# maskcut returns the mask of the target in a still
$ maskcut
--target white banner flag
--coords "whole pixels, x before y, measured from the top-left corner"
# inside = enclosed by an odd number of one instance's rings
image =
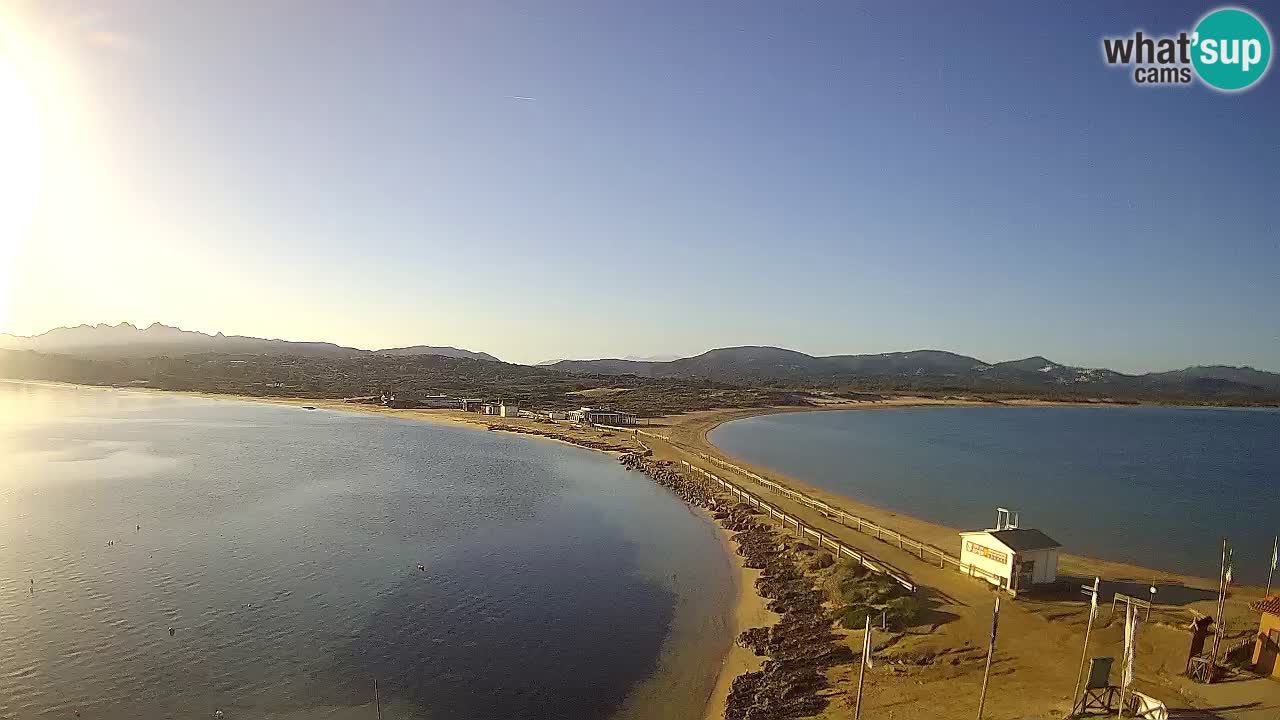
[[[1127,604],[1125,632],[1124,661],[1122,687],[1127,688],[1133,683],[1136,652],[1137,639],[1140,622],[1139,615],[1135,606]]]
[[[871,659],[872,650],[870,616],[867,616],[864,636],[863,657],[866,667],[870,668],[874,667]]]

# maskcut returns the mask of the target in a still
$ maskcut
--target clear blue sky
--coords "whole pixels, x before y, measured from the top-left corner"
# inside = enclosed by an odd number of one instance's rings
[[[991,3],[717,2],[118,2],[19,2],[6,11],[82,108],[74,132],[91,151],[96,215],[52,191],[16,248],[0,329],[27,334],[78,322],[162,322],[208,331],[334,341],[366,347],[444,343],[491,352],[507,360],[696,353],[718,345],[771,344],[819,354],[943,348],[995,361],[1039,353],[1064,363],[1135,370],[1224,362],[1280,371],[1280,78],[1274,69],[1253,91],[1227,96],[1201,86],[1142,89],[1100,57],[1102,36],[1188,30],[1213,4],[1162,2]],[[1274,34],[1280,8],[1257,5]]]

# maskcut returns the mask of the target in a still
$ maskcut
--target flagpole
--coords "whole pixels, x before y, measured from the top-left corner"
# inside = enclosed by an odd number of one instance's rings
[[[998,619],[1000,604],[1000,596],[996,594],[993,612],[992,628],[988,654],[986,662],[978,712],[978,720],[982,720],[985,704],[985,700],[988,684],[990,670],[997,637]]]
[[[1097,606],[1097,595],[1099,587],[1100,578],[1095,577],[1095,582],[1093,586],[1089,616],[1084,642],[1077,680],[1075,686],[1072,697],[1073,703],[1072,715],[1075,715],[1075,706],[1080,690],[1080,686],[1083,678],[1083,674],[1088,654],[1088,644],[1092,626],[1096,614]]]
[[[855,720],[859,720],[867,660],[870,644],[869,640],[870,634],[870,616],[866,615],[866,621],[863,648],[861,663],[855,709]]]
[[[1280,535],[1277,535],[1273,546],[1273,552],[1268,577],[1266,593],[1263,599],[1269,598],[1272,581],[1272,576],[1277,566],[1277,563],[1280,558]]]
[[[1209,683],[1213,682],[1223,631],[1225,600],[1232,579],[1233,549],[1229,548],[1228,540],[1224,535],[1223,540],[1223,572],[1217,609],[1215,635],[1212,648]]]
[[[1122,669],[1120,694],[1117,712],[1117,718],[1122,718],[1124,709],[1126,692],[1129,682],[1129,666],[1131,653],[1135,652],[1136,637],[1134,639],[1132,624],[1134,620],[1135,609],[1131,603],[1126,602],[1126,632],[1124,653],[1122,661],[1123,665]]]

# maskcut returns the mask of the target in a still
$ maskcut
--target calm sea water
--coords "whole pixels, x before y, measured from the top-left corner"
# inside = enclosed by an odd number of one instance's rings
[[[919,408],[786,414],[745,419],[720,426],[709,438],[727,453],[868,503],[953,527],[972,529],[992,526],[997,505],[1021,510],[1022,526],[1043,529],[1073,553],[1217,578],[1221,535],[1229,536],[1235,548],[1235,579],[1265,583],[1274,537],[1280,528],[1280,412],[1272,410],[1082,407],[1024,408],[977,407],[973,408]]]
[[[0,717],[173,718],[210,717],[217,709],[234,718],[373,718],[373,681],[377,680],[387,718],[637,718],[649,712],[633,699],[663,682],[686,691],[708,691],[729,632],[726,615],[732,575],[712,525],[648,480],[595,453],[543,441],[397,420],[279,406],[110,391],[0,383]]]

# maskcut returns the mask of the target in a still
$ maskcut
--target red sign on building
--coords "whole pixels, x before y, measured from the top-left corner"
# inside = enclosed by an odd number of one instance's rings
[[[1008,554],[995,550],[970,540],[966,542],[966,550],[967,552],[979,555],[1000,564],[1007,564],[1008,560]]]

